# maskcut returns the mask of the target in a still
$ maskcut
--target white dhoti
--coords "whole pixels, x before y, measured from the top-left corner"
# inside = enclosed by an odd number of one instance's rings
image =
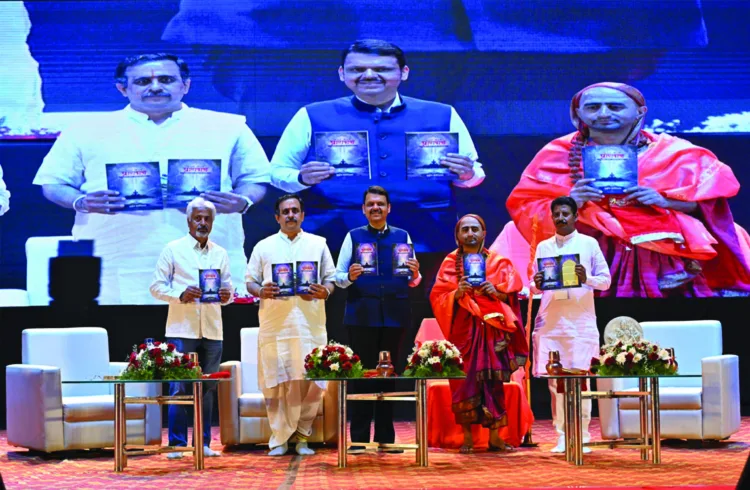
[[[557,380],[562,384],[562,380],[549,379],[548,384],[550,393],[553,424],[558,435],[560,436],[564,435],[564,394],[557,392]],[[591,414],[592,404],[590,399],[582,400],[582,424],[583,442],[590,442],[589,426],[591,419]]]
[[[273,388],[263,390],[269,423],[272,431],[272,435],[269,441],[269,448],[273,449],[286,443],[295,432],[299,432],[303,437],[309,437],[312,432],[312,426],[317,413],[324,391],[314,381],[300,380],[293,380],[278,385]]]

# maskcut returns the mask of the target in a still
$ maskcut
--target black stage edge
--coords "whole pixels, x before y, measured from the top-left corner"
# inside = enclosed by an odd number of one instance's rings
[[[163,338],[168,306],[159,306],[97,306],[72,311],[53,307],[0,308],[0,363],[3,367],[3,374],[0,380],[0,429],[5,429],[5,365],[21,362],[21,341],[23,329],[38,327],[101,326],[109,332],[110,361],[124,361],[133,345],[142,342],[146,337]],[[750,363],[742,362],[745,355],[750,353],[745,326],[750,305],[750,298],[653,299],[598,298],[596,304],[600,333],[608,321],[618,316],[630,316],[641,321],[714,319],[722,322],[724,353],[740,355],[740,380],[750,379]],[[258,326],[257,305],[231,305],[223,309],[224,333],[224,345],[223,360],[240,360],[239,332],[241,328]],[[349,344],[348,334],[341,324],[345,292],[338,290],[331,298],[327,306],[329,338]],[[396,360],[397,369],[402,370],[422,318],[432,316],[428,301],[420,294],[413,302],[414,323],[404,342],[404,347]],[[545,380],[532,380],[532,408],[537,419],[550,418],[549,397]],[[750,415],[750,391],[741,386],[742,415]],[[413,411],[404,406],[396,415],[403,418],[413,418]],[[525,313],[527,302],[523,301],[522,308]],[[85,352],[72,354],[85,357]]]

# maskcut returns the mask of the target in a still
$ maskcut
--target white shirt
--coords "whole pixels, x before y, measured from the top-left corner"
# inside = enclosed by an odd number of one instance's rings
[[[259,357],[258,374],[260,387],[269,389],[288,381],[305,379],[304,357],[314,349],[327,343],[325,301],[317,299],[306,301],[297,296],[271,299],[261,299],[259,313]],[[246,281],[264,285],[272,283],[272,264],[295,263],[299,261],[317,261],[319,266],[319,284],[334,282],[335,267],[325,238],[301,231],[292,241],[282,231],[266,238],[258,243],[254,248],[247,266]]]
[[[1,166],[0,169],[0,216],[4,215],[9,209],[9,202],[11,194],[7,189],[7,187],[3,179],[3,171]]]
[[[566,236],[556,235],[539,243],[536,250],[532,277],[538,270],[537,259],[568,254],[579,254],[580,262],[586,270],[587,280],[581,287],[563,289],[555,291],[549,290],[542,291],[541,305],[536,318],[534,333],[535,373],[545,372],[544,367],[548,359],[545,353],[551,350],[559,350],[564,367],[588,369],[591,358],[598,350],[599,333],[597,328],[594,304],[594,290],[607,290],[611,282],[609,268],[597,242],[594,238],[574,232]],[[530,289],[533,294],[541,293],[531,281]]]
[[[303,107],[295,115],[285,129],[278,143],[271,161],[271,181],[274,186],[288,192],[299,192],[310,187],[302,184],[298,181],[299,169],[305,161],[311,146],[312,136],[312,126],[307,110]],[[474,176],[467,181],[454,180],[453,185],[464,188],[476,187],[486,178],[481,164],[477,161],[478,155],[470,135],[464,123],[452,106],[449,131],[459,133],[459,153],[474,160]],[[387,112],[403,104],[398,94],[391,106],[384,111],[378,107],[376,111]]]
[[[169,303],[169,308],[165,336],[178,338],[223,340],[221,303],[200,303],[199,299],[189,303],[183,303],[178,299],[188,286],[199,286],[198,279],[199,269],[216,269],[220,270],[221,287],[232,289],[231,275],[228,255],[225,249],[209,240],[202,249],[199,242],[189,234],[168,244],[162,251],[153,275],[150,291],[154,298]]]
[[[270,181],[268,160],[258,140],[246,125],[242,116],[190,108],[184,107],[158,126],[145,115],[128,107],[122,110],[98,115],[84,124],[67,128],[57,140],[43,162],[34,180],[33,184],[64,184],[87,193],[107,189],[105,164],[152,161],[159,161],[162,178],[162,187],[166,185],[167,163],[168,159],[222,159],[221,191],[230,191],[246,183],[266,183]],[[95,255],[102,257],[102,286],[99,304],[138,304],[155,302],[147,292],[155,261],[165,244],[184,235],[186,220],[184,211],[176,209],[124,212],[111,215],[77,212],[72,232],[75,239],[95,239]],[[243,277],[246,260],[244,252],[244,236],[241,214],[218,214],[213,225],[212,240],[226,249],[235,268],[235,277]]]
[[[348,232],[340,249],[337,263],[335,279],[336,285],[341,288],[347,288],[354,282],[349,279],[349,268],[351,264],[352,250],[353,246],[351,236],[351,232]],[[415,287],[419,285],[422,279],[421,272],[418,272],[417,276],[409,280],[409,287]],[[410,236],[407,231],[407,244],[413,244]],[[383,229],[387,229],[387,223]]]

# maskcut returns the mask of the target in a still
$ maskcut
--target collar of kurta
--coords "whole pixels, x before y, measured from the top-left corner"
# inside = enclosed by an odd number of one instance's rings
[[[368,232],[372,233],[373,234],[385,236],[386,235],[390,232],[390,230],[386,222],[385,226],[381,229],[377,229],[373,227],[368,223],[367,228]]]
[[[210,240],[211,239],[207,240],[206,245],[205,247],[201,247],[200,242],[194,237],[188,233],[186,236],[191,242],[193,246],[193,248],[199,251],[207,251],[211,249],[212,243]]]
[[[135,120],[139,122],[146,122],[150,121],[149,116],[150,115],[134,110],[131,105],[127,105],[124,110],[128,117]],[[185,103],[181,103],[181,109],[173,112],[171,116],[168,120],[178,121],[184,116],[189,108]]]
[[[561,246],[571,240],[578,234],[577,230],[574,230],[573,232],[565,236],[560,235],[556,233],[555,236],[555,240],[558,246]]]
[[[278,234],[282,239],[290,243],[292,243],[296,241],[301,238],[304,234],[304,230],[300,229],[300,232],[296,235],[294,239],[290,239],[287,235],[280,230]]]
[[[400,95],[398,93],[389,108],[383,110],[376,106],[367,103],[355,96],[352,96],[352,103],[357,110],[364,112],[368,112],[397,113],[403,111],[406,107],[406,103],[402,100]]]

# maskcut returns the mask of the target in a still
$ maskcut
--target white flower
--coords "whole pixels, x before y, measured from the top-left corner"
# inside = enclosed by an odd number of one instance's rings
[[[671,359],[668,351],[664,349],[662,349],[659,353],[659,355],[660,359],[665,360]]]
[[[618,354],[615,359],[618,364],[624,365],[624,364],[626,361],[626,352],[622,352]]]
[[[167,351],[168,347],[168,345],[166,343],[162,342],[159,347],[162,351]]]
[[[447,349],[445,352],[445,357],[449,359],[454,357],[455,356],[454,352],[450,349]]]
[[[317,349],[314,353],[314,357],[321,358],[322,358],[322,349]]]
[[[353,350],[351,348],[347,347],[345,350],[346,355],[351,357],[353,354]]]
[[[635,347],[631,347],[627,352],[633,355],[637,354],[636,353],[636,351]]]
[[[432,356],[434,357],[429,358],[428,363],[431,364],[440,364],[440,358],[436,356]]]
[[[333,371],[338,371],[339,369],[339,364],[337,363],[332,363],[330,366],[330,370]]]
[[[643,357],[640,353],[636,353],[634,356],[633,361],[635,363],[637,363],[641,361]]]

